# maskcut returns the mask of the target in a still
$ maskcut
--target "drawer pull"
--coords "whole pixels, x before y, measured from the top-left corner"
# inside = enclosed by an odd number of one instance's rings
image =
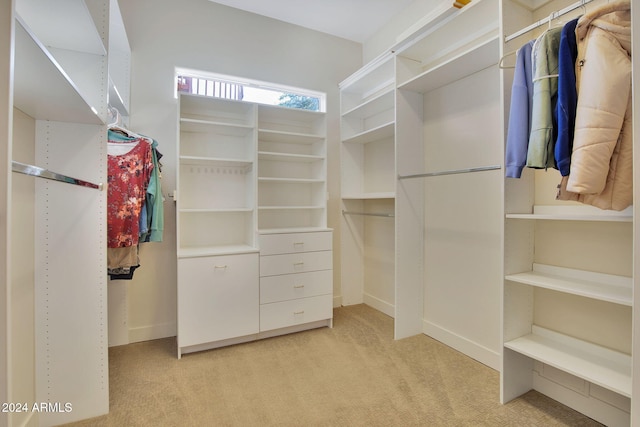
[[[297,246],[304,245],[304,242],[295,242],[293,243],[294,247]]]
[[[303,266],[304,264],[304,262],[298,262],[293,264],[295,266]]]
[[[304,310],[300,310],[302,311],[294,311],[294,313],[292,314],[297,315],[304,314]]]
[[[303,285],[294,285],[294,289],[300,289],[306,287]]]
[[[227,265],[214,265],[214,269],[227,269]]]

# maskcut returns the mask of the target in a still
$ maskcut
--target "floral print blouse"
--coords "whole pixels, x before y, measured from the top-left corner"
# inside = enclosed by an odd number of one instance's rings
[[[134,246],[138,244],[139,232],[139,218],[153,167],[153,162],[151,146],[146,140],[141,138],[131,150],[121,155],[108,155],[107,223],[108,227],[107,234],[108,247],[113,248]]]

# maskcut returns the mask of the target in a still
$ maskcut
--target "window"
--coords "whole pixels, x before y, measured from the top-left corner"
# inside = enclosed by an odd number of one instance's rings
[[[263,82],[183,69],[176,69],[176,92],[191,93],[206,96],[251,102],[316,111],[325,111],[326,95],[323,93],[289,87]]]

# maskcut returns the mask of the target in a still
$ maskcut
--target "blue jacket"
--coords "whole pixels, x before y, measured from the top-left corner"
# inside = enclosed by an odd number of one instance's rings
[[[506,177],[519,178],[526,163],[529,137],[531,128],[531,119],[533,92],[532,73],[531,52],[535,40],[532,40],[520,48],[517,53],[516,64],[514,74],[514,79],[512,85],[511,100],[506,149]]]
[[[565,24],[562,30],[561,34],[559,50],[559,59],[558,96],[556,108],[557,122],[557,130],[558,134],[555,146],[555,158],[557,166],[562,176],[568,176],[570,171],[570,164],[573,142],[577,100],[575,65],[577,54],[577,47],[575,31],[578,19],[575,19]]]

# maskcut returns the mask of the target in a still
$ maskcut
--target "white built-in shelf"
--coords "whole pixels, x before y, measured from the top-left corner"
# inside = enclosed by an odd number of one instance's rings
[[[631,356],[542,328],[534,325],[530,334],[505,343],[505,347],[519,353],[556,368],[627,397],[631,397]]]
[[[224,245],[220,246],[187,247],[178,248],[178,258],[184,258],[203,257],[219,255],[239,254],[250,253],[255,253],[259,251],[257,248],[247,245]]]
[[[276,152],[258,151],[258,158],[261,160],[279,161],[296,162],[305,163],[309,163],[317,161],[324,160],[324,156],[316,155],[310,155],[287,153]]]
[[[547,265],[533,264],[532,271],[508,275],[504,278],[510,281],[585,297],[627,306],[632,306],[632,278],[572,269]]]
[[[237,136],[242,136],[246,135],[253,130],[253,126],[248,125],[216,121],[204,120],[200,119],[180,118],[180,127],[181,131],[208,133]]]
[[[259,129],[259,139],[263,141],[308,144],[323,140],[326,136],[316,134],[295,132],[281,131],[266,129]]]
[[[320,227],[289,227],[285,228],[264,228],[258,230],[260,234],[271,234],[292,233],[318,232],[332,231],[332,228]]]
[[[259,182],[268,183],[296,184],[306,184],[323,183],[326,182],[322,179],[314,179],[292,178],[285,178],[263,177],[259,177],[258,180]]]
[[[377,192],[373,193],[367,193],[355,194],[343,195],[341,198],[345,200],[361,200],[365,199],[369,200],[378,199],[395,199],[395,192]]]
[[[483,0],[481,1],[473,1],[453,14],[443,13],[444,17],[438,22],[427,24],[426,28],[418,39],[405,47],[399,47],[397,54],[400,59],[405,58],[412,62],[422,64],[422,67],[428,67],[432,64],[445,62],[446,58],[458,56],[462,52],[472,50],[471,46],[481,44],[488,34],[497,35],[499,23],[498,17],[499,11],[498,0]]]
[[[94,124],[103,124],[103,120],[97,115],[99,106],[92,106],[88,100],[83,95],[76,84],[47,48],[21,20],[17,18],[15,31],[14,105],[19,109],[35,119],[68,122]]]
[[[394,96],[395,92],[393,88],[391,88],[386,91],[365,101],[353,108],[347,111],[342,113],[342,117],[350,116],[360,118],[367,118],[389,109],[394,108],[395,102]]]
[[[254,163],[249,160],[245,160],[225,158],[212,157],[190,156],[180,156],[180,162],[185,165],[197,165],[210,166],[233,167],[237,167],[242,168],[249,167]]]
[[[208,208],[204,209],[196,208],[187,208],[179,209],[179,213],[235,213],[250,212],[254,210],[252,208],[244,207],[239,207],[235,208]]]
[[[31,28],[38,39],[42,40],[43,44],[50,47],[98,55],[106,55],[106,49],[94,22],[87,4],[86,0],[18,0],[16,4],[17,15]]]
[[[344,143],[366,143],[380,140],[388,138],[393,137],[395,133],[395,122],[390,122],[357,134],[348,138],[343,140]]]
[[[394,84],[395,68],[393,56],[389,54],[385,54],[372,62],[340,83],[340,88],[343,94],[355,94],[360,99],[366,99],[369,95]]]
[[[507,213],[505,218],[512,219],[553,220],[582,221],[625,222],[632,222],[632,206],[622,211],[599,210],[600,209],[585,205],[583,206],[534,206],[533,213]]]
[[[263,210],[317,210],[326,208],[322,205],[296,205],[292,206],[284,205],[275,205],[271,206],[263,205],[258,207],[258,209]]]
[[[399,84],[400,89],[410,90],[420,93],[426,93],[461,79],[476,72],[497,64],[500,57],[499,51],[500,47],[500,40],[497,33],[490,33],[487,40],[481,43],[468,47],[468,50],[462,50],[454,56],[446,61],[435,66],[427,69],[420,74],[404,83]],[[477,39],[474,43],[478,43]]]

